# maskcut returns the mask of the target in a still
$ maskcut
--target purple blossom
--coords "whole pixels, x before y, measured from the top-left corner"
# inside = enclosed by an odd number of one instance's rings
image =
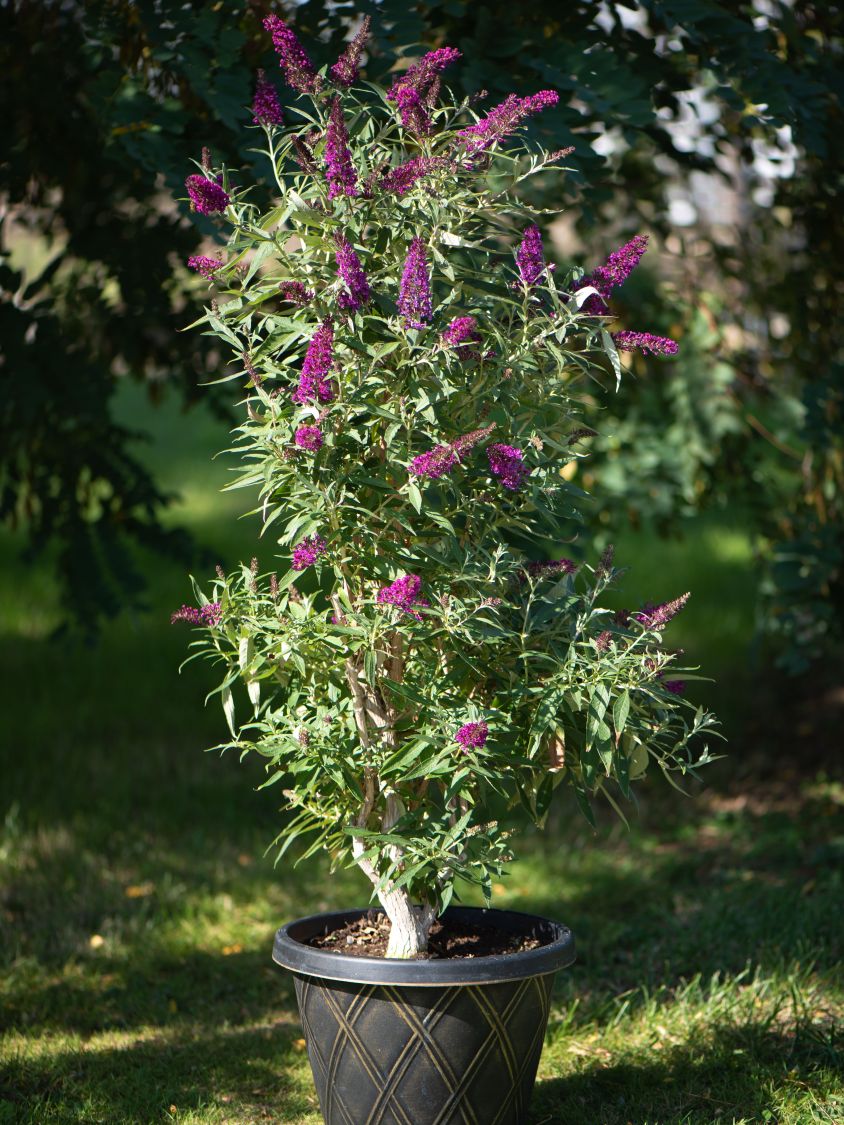
[[[541,231],[537,225],[533,224],[528,226],[516,254],[516,260],[522,284],[528,287],[535,285],[545,272],[547,268],[543,252]]]
[[[679,680],[671,680],[667,681],[664,681],[663,686],[669,692],[676,695],[682,695],[685,691],[686,686],[685,681]]]
[[[193,625],[213,627],[219,625],[221,618],[221,604],[217,601],[198,607],[184,605],[171,615],[171,624],[183,621]]]
[[[648,243],[648,235],[638,235],[609,255],[605,265],[598,267],[589,275],[580,280],[575,286],[575,290],[590,286],[596,289],[600,296],[591,295],[583,305],[583,311],[592,315],[603,315],[606,310],[606,304],[613,289],[622,285],[638,264],[647,249]]]
[[[507,489],[513,491],[519,490],[525,478],[530,472],[529,468],[524,462],[524,455],[520,449],[504,444],[494,444],[488,448],[487,454],[492,474],[500,478],[501,484]]]
[[[323,444],[323,436],[319,426],[303,425],[296,430],[294,437],[294,442],[297,447],[315,453],[319,451]]]
[[[415,475],[436,479],[448,474],[462,459],[464,454],[489,435],[496,426],[492,425],[461,435],[453,443],[438,445],[433,449],[414,458],[411,463],[411,470]]]
[[[352,160],[341,101],[336,95],[332,101],[327,130],[324,156],[329,187],[328,198],[333,200],[337,195],[358,196],[357,176]]]
[[[473,155],[483,152],[512,133],[526,117],[558,103],[560,97],[555,91],[544,90],[530,96],[522,97],[512,94],[476,123],[458,133],[468,153]]]
[[[595,639],[595,647],[598,652],[603,652],[609,649],[612,639],[612,634],[610,630],[603,630]]]
[[[444,47],[426,54],[399,77],[387,93],[387,99],[396,103],[404,127],[417,134],[427,134],[431,128],[430,111],[434,108],[439,92],[441,71],[461,56],[461,52],[454,48]]]
[[[428,606],[429,602],[420,596],[422,581],[420,577],[415,575],[406,575],[396,580],[391,584],[379,590],[377,596],[377,603],[392,605],[417,619],[421,620],[421,615],[415,607],[420,606]]]
[[[193,174],[187,177],[185,184],[193,210],[204,215],[208,215],[225,211],[231,200],[230,196],[223,188],[219,180],[211,180],[199,174]]]
[[[202,277],[210,280],[223,266],[222,261],[203,255],[196,255],[188,258],[187,263],[188,267],[198,272]]]
[[[328,317],[316,331],[308,346],[302,368],[298,387],[292,397],[293,401],[303,405],[312,403],[316,400],[329,403],[334,397],[334,389],[332,381],[327,377],[333,365],[333,323]]]
[[[417,181],[445,165],[446,161],[442,158],[417,156],[388,171],[380,178],[379,185],[382,191],[402,197],[415,185]]]
[[[482,722],[470,722],[463,725],[458,729],[455,735],[455,741],[467,751],[472,748],[478,749],[483,747],[486,743],[488,738],[488,727],[486,723]]]
[[[686,605],[691,594],[687,592],[676,599],[656,606],[647,605],[645,609],[634,614],[634,618],[648,629],[657,630],[661,629],[677,615]]]
[[[335,237],[335,257],[338,273],[346,288],[338,295],[338,303],[342,309],[354,311],[371,300],[371,292],[368,280],[358,257],[353,247],[343,235],[338,233]]]
[[[572,574],[576,572],[577,568],[576,564],[570,559],[566,558],[552,561],[537,561],[529,563],[526,569],[528,574],[532,577],[539,579],[555,574],[563,573],[568,574]]]
[[[303,283],[293,280],[287,280],[280,283],[279,290],[279,296],[281,300],[292,304],[298,307],[303,307],[310,303],[314,296],[314,292],[308,289]]]
[[[453,348],[457,357],[461,359],[477,358],[479,353],[476,349],[471,347],[471,343],[479,342],[481,337],[477,329],[477,319],[472,316],[456,317],[451,321],[441,336],[442,342]]]
[[[275,15],[270,15],[263,20],[263,26],[271,35],[274,49],[279,58],[279,65],[289,86],[298,92],[313,93],[320,88],[321,82],[311,62],[294,33],[281,18]]]
[[[657,336],[652,334],[629,331],[622,331],[612,335],[617,348],[624,351],[630,351],[637,348],[646,354],[666,356],[672,356],[678,354],[679,346],[677,342],[670,338]]]
[[[303,539],[295,548],[292,555],[292,569],[299,571],[304,570],[315,563],[318,559],[326,553],[327,549],[326,541],[318,535],[314,534]]]
[[[253,124],[267,126],[283,124],[283,116],[276,89],[266,78],[264,70],[260,68],[257,73],[257,81],[252,108]]]
[[[418,236],[412,240],[405,262],[399,290],[398,307],[407,327],[421,329],[432,319],[432,307],[430,281],[424,241]]]
[[[417,456],[412,459],[411,466],[412,472],[418,476],[423,476],[433,480],[448,474],[458,463],[458,456],[451,445],[438,445],[433,449]]]
[[[331,78],[339,85],[349,87],[358,79],[360,59],[368,41],[370,34],[371,17],[367,15],[363,20],[360,27],[355,35],[347,45],[335,64],[330,69]]]

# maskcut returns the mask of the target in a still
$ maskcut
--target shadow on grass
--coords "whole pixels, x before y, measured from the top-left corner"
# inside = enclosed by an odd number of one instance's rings
[[[530,1125],[629,1125],[649,1122],[670,1125],[714,1125],[718,1123],[776,1121],[775,1091],[784,1084],[835,1094],[840,1059],[826,1038],[800,1025],[787,1033],[751,1023],[710,1027],[706,1043],[690,1041],[653,1053],[650,1059],[632,1062],[588,1064],[576,1074],[538,1081],[532,1103]],[[816,1118],[809,1113],[802,1120],[833,1120],[833,1117]]]
[[[0,1119],[26,1123],[91,1121],[145,1125],[153,1121],[170,1120],[173,1106],[180,1117],[194,1111],[218,1109],[224,1121],[294,1121],[316,1112],[316,1097],[308,1083],[306,1057],[296,1046],[301,1032],[297,1026],[282,1018],[250,1029],[214,1027],[198,1033],[160,1035],[115,1048],[70,1050],[13,1063],[0,1081]],[[4,1100],[14,1117],[2,1117]]]

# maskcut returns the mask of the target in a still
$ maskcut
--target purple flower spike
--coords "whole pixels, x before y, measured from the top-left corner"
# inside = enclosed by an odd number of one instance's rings
[[[676,599],[656,606],[646,606],[644,610],[634,614],[634,619],[649,629],[660,630],[678,614],[686,605],[691,594],[687,592]]]
[[[329,317],[320,325],[309,344],[303,364],[298,387],[291,398],[294,402],[304,405],[313,403],[317,400],[321,402],[331,402],[334,397],[334,386],[328,375],[333,366],[333,324]]]
[[[529,467],[525,465],[523,452],[517,448],[504,444],[494,444],[488,448],[487,453],[491,473],[500,478],[502,486],[511,491],[518,491],[529,472]]]
[[[408,328],[422,329],[430,322],[432,315],[432,307],[430,281],[424,241],[418,235],[412,241],[406,258],[400,285],[398,308]]]
[[[274,49],[279,58],[279,65],[289,86],[300,93],[313,93],[320,88],[321,82],[311,62],[291,28],[279,16],[271,15],[264,19],[263,26],[271,35]]]
[[[268,126],[279,125],[283,124],[283,115],[275,87],[266,79],[264,70],[260,69],[257,73],[257,80],[252,109],[254,124]]]
[[[527,570],[528,575],[534,578],[539,579],[552,575],[561,573],[570,574],[574,574],[577,569],[577,565],[570,559],[565,558],[553,561],[540,561],[528,563]]]
[[[367,15],[362,22],[360,28],[341,54],[337,61],[330,69],[330,73],[335,83],[348,88],[358,79],[360,59],[368,41],[370,34],[371,17]]]
[[[379,590],[377,596],[377,603],[392,605],[421,621],[421,615],[415,607],[420,606],[428,606],[429,602],[420,596],[422,581],[420,577],[415,575],[406,575],[396,580],[390,585]]]
[[[679,680],[672,680],[668,681],[664,681],[663,686],[669,692],[676,695],[682,695],[685,691],[686,686],[685,681]]]
[[[319,451],[323,445],[323,434],[318,426],[303,425],[296,430],[294,437],[294,442],[297,447],[315,453]]]
[[[444,47],[426,54],[399,77],[387,93],[387,99],[396,103],[404,127],[415,134],[424,135],[430,132],[431,124],[430,112],[435,106],[440,87],[440,74],[449,65],[461,56],[461,52],[454,48]]]
[[[187,177],[185,184],[192,207],[196,212],[206,215],[223,212],[231,201],[229,194],[224,190],[219,181],[210,180],[199,174],[193,174]]]
[[[344,236],[338,233],[335,237],[335,257],[338,274],[346,288],[338,295],[338,304],[345,310],[354,311],[371,301],[371,290],[365,273],[356,252]]]
[[[381,191],[403,197],[421,179],[447,164],[443,158],[417,156],[386,172],[380,179],[379,184]]]
[[[451,445],[438,445],[433,449],[413,458],[411,462],[411,468],[414,475],[425,477],[432,480],[438,479],[451,472],[458,463],[458,456]]]
[[[477,329],[477,319],[472,316],[464,316],[453,319],[442,334],[442,341],[454,349],[456,356],[461,359],[478,358],[479,352],[470,345],[480,340],[480,335]]]
[[[627,243],[612,253],[603,266],[598,267],[588,276],[580,280],[575,287],[576,291],[588,286],[595,288],[600,296],[590,295],[583,307],[583,311],[592,315],[604,315],[606,311],[606,304],[613,289],[622,285],[638,264],[647,249],[648,243],[648,235],[637,235]]]
[[[543,275],[547,268],[543,253],[542,236],[539,227],[532,223],[526,230],[516,254],[516,261],[522,283],[528,287],[535,285]]]
[[[488,725],[482,721],[466,723],[459,728],[455,735],[455,741],[461,745],[465,750],[482,748],[486,744],[488,737]]]
[[[458,133],[469,155],[479,154],[510,135],[521,123],[525,118],[546,108],[558,104],[559,96],[555,91],[544,90],[527,97],[522,97],[512,94],[476,123]]]
[[[327,545],[324,539],[318,535],[311,535],[302,540],[293,551],[292,560],[292,569],[299,571],[307,569],[326,553]]]
[[[281,282],[279,289],[279,296],[281,300],[292,304],[298,307],[303,307],[309,304],[314,296],[314,292],[309,290],[302,282],[291,280]]]
[[[340,98],[335,96],[332,102],[327,130],[324,156],[329,187],[328,197],[333,200],[337,195],[358,196],[357,177],[348,143],[348,137]]]
[[[666,356],[672,356],[677,354],[679,350],[679,344],[670,338],[657,336],[649,333],[642,333],[630,331],[623,331],[613,334],[613,338],[618,350],[630,351],[638,348],[646,354]]]
[[[171,615],[171,624],[183,621],[192,625],[212,627],[219,625],[221,618],[221,606],[219,602],[205,604],[199,608],[185,605]]]
[[[222,261],[203,255],[188,257],[187,264],[188,267],[198,272],[202,277],[210,280],[223,267]]]
[[[496,426],[492,425],[463,434],[450,444],[441,444],[431,450],[412,458],[411,471],[416,475],[434,479],[438,479],[450,473],[463,458],[463,455],[488,436]]]

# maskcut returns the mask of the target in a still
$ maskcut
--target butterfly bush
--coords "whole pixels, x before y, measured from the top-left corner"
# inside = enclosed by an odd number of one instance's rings
[[[272,559],[216,574],[173,619],[197,628],[196,647],[225,669],[219,692],[230,733],[224,745],[260,755],[284,806],[277,849],[326,850],[340,864],[357,865],[392,922],[388,956],[413,956],[425,950],[430,925],[462,886],[489,888],[510,859],[513,834],[525,815],[541,824],[553,800],[574,800],[588,818],[602,798],[617,808],[647,772],[688,773],[711,758],[697,737],[715,721],[681,694],[689,675],[662,635],[686,603],[666,573],[653,573],[653,603],[617,613],[604,606],[604,592],[618,578],[610,551],[598,558],[579,526],[580,495],[566,467],[585,455],[584,405],[624,375],[619,353],[632,347],[667,356],[677,344],[616,324],[611,301],[646,249],[639,235],[587,272],[551,262],[536,215],[521,198],[520,184],[538,173],[564,183],[561,153],[545,153],[529,138],[557,97],[553,91],[512,95],[497,107],[476,112],[450,98],[442,82],[460,53],[446,45],[413,62],[382,92],[357,81],[370,27],[363,24],[334,65],[319,71],[284,20],[272,15],[265,23],[278,56],[283,115],[272,76],[259,75],[255,104],[243,127],[263,132],[267,175],[258,185],[206,162],[186,181],[190,204],[218,226],[220,254],[191,262],[214,293],[197,325],[215,336],[230,362],[222,377],[238,388],[242,411],[233,448],[243,467],[236,485],[253,488]],[[549,559],[540,547],[550,541],[567,547]]]

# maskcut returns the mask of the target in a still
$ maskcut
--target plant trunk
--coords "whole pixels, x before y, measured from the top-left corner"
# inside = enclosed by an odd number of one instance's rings
[[[435,917],[434,909],[429,906],[416,907],[411,903],[410,898],[403,887],[379,892],[378,897],[391,923],[390,933],[386,954],[386,958],[411,959],[427,951],[429,933]]]

